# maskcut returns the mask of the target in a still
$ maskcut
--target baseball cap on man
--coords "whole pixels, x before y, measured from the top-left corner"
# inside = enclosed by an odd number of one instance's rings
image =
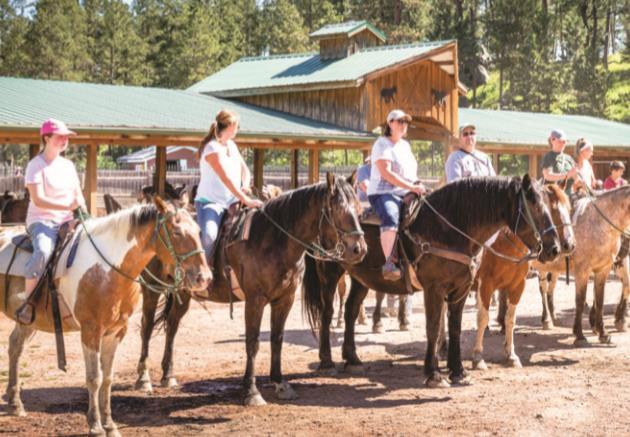
[[[62,135],[76,135],[76,132],[69,130],[64,122],[51,118],[44,121],[41,126],[40,131],[40,135],[47,135],[51,134]]]
[[[396,120],[404,120],[408,122],[409,122],[413,119],[410,115],[399,109],[395,109],[390,112],[387,117],[387,122],[390,122]]]
[[[460,125],[459,130],[460,135],[466,128],[471,128],[474,130],[476,130],[476,126],[472,124],[468,123],[469,124],[464,124]]]
[[[556,139],[565,140],[567,139],[565,134],[564,131],[563,131],[559,129],[553,129],[550,134],[550,138]]]

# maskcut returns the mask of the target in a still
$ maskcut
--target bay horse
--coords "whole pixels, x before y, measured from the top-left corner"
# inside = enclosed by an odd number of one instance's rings
[[[126,334],[128,321],[140,297],[140,286],[136,280],[150,260],[156,255],[167,266],[180,272],[180,285],[192,290],[204,289],[211,277],[199,237],[200,230],[193,218],[185,210],[176,210],[156,196],[151,205],[138,206],[107,216],[86,221],[85,228],[80,235],[75,262],[56,281],[59,296],[65,296],[71,315],[63,319],[63,329],[67,331],[80,330],[86,370],[86,383],[89,394],[89,408],[87,414],[90,435],[119,436],[111,411],[111,392],[114,358],[118,345]],[[20,397],[19,361],[25,345],[36,331],[54,332],[54,322],[43,298],[36,305],[37,317],[32,325],[16,324],[10,336],[9,353],[8,409],[11,414],[20,416],[26,414]],[[24,277],[11,275],[9,290],[5,289],[5,268],[0,276],[0,301],[4,300],[3,313],[14,320],[15,311],[24,301]],[[13,233],[6,231],[2,235],[2,251],[13,250],[10,243]]]
[[[424,365],[425,382],[428,387],[442,387],[450,385],[439,372],[436,345],[446,304],[449,312],[449,336],[448,365],[451,383],[468,384],[470,380],[462,365],[460,347],[461,320],[466,297],[474,277],[476,256],[481,249],[480,242],[486,241],[503,226],[510,226],[529,249],[545,261],[555,258],[560,251],[559,238],[542,197],[540,185],[526,175],[522,178],[467,178],[450,183],[426,196],[418,213],[405,232],[399,234],[408,257],[412,262],[414,272],[423,290],[426,316],[427,346]],[[346,270],[352,278],[351,290],[346,305],[346,324],[342,354],[346,367],[361,366],[354,340],[354,324],[359,307],[369,289],[392,294],[408,294],[407,288],[402,280],[388,281],[383,278],[381,267],[385,262],[380,243],[379,226],[363,224],[369,251],[362,262],[355,265],[307,260],[304,281],[304,301],[312,327],[319,328],[320,350],[320,370],[335,369],[330,350],[330,323],[332,319],[334,288],[341,274]]]
[[[603,307],[605,286],[607,278],[620,247],[620,236],[630,224],[630,186],[624,186],[619,188],[603,192],[594,197],[587,197],[577,201],[573,215],[573,225],[576,241],[576,250],[570,258],[570,270],[574,274],[576,294],[576,306],[573,330],[575,337],[574,345],[578,347],[588,346],[588,342],[583,333],[582,319],[589,277],[592,273],[594,277],[594,301],[590,319],[594,331],[598,334],[600,343],[611,344],[611,337],[607,334],[603,321]],[[630,288],[628,284],[628,260],[625,256],[620,274],[624,284],[621,300],[615,314],[615,326],[618,331],[626,331],[625,309]],[[549,272],[557,278],[557,275],[565,272],[565,258],[561,257],[554,262],[545,264],[533,263],[534,267],[540,272],[542,278],[546,279]],[[544,312],[543,327],[550,329],[553,325],[553,306],[549,306],[549,295],[541,282],[541,293]]]
[[[473,351],[473,368],[479,370],[486,370],[487,366],[483,358],[483,347],[484,333],[488,324],[490,303],[495,291],[498,290],[506,296],[507,305],[503,323],[505,330],[504,350],[506,363],[511,366],[518,368],[522,367],[520,359],[515,352],[513,338],[516,313],[516,309],[524,290],[530,263],[525,263],[516,264],[510,260],[500,257],[489,251],[484,251],[473,289],[477,290],[477,329],[475,343]],[[570,216],[571,205],[568,197],[557,184],[545,185],[543,194],[551,213],[552,219],[559,231],[562,255],[568,255],[574,251],[576,243]],[[491,246],[497,253],[516,258],[527,252],[527,248],[510,230],[503,228]]]
[[[224,252],[226,262],[235,274],[245,300],[246,345],[247,362],[243,381],[245,393],[244,404],[250,406],[266,404],[257,388],[255,376],[255,361],[259,346],[260,325],[264,309],[267,304],[271,304],[271,365],[270,380],[275,386],[276,396],[280,399],[296,399],[297,394],[283,376],[281,369],[281,353],[285,323],[295,297],[295,293],[302,281],[305,260],[312,256],[336,259],[351,265],[363,259],[368,250],[358,220],[360,204],[353,188],[354,173],[348,181],[328,173],[324,182],[300,188],[283,194],[265,203],[262,209],[254,211],[249,234],[257,237],[231,243],[224,248],[220,244],[216,252],[218,257]],[[138,368],[139,378],[136,385],[149,390],[151,386],[146,361],[157,299],[145,303],[142,329],[143,349]],[[208,291],[208,300],[225,303],[240,300],[235,294],[230,297],[231,286],[223,275],[216,274],[214,283]],[[162,362],[163,372],[162,383],[167,385],[176,384],[172,371],[172,344],[175,331],[169,331],[170,321],[167,325],[167,348]],[[174,317],[181,318],[188,306],[180,306]],[[154,266],[158,275],[165,275],[158,266]],[[315,242],[325,250],[313,250]],[[168,300],[164,311],[170,313]],[[218,269],[223,269],[220,264],[215,263]]]

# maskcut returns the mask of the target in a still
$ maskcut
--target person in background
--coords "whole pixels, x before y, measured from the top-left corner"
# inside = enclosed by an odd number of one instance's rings
[[[625,170],[625,165],[620,161],[612,161],[610,164],[610,173],[604,182],[604,189],[608,190],[620,187],[626,185],[627,181],[622,177]]]
[[[449,156],[445,165],[446,179],[448,183],[462,178],[476,176],[495,176],[496,173],[492,165],[492,161],[488,155],[476,149],[476,129],[474,125],[470,124],[460,126],[458,142],[454,150]]]
[[[573,182],[577,176],[578,170],[574,161],[568,154],[564,153],[567,141],[565,133],[561,130],[555,129],[550,132],[548,140],[551,150],[544,155],[542,162],[542,172],[545,183],[556,183],[566,180],[565,191],[570,195]]]
[[[575,152],[576,156],[576,166],[578,174],[576,182],[573,185],[573,192],[577,192],[582,186],[587,193],[588,193],[597,188],[597,184],[592,167],[590,163],[590,160],[593,155],[593,146],[590,142],[583,138],[577,139]]]
[[[368,202],[367,190],[369,183],[371,171],[371,159],[369,155],[365,159],[364,164],[359,167],[357,171],[357,194],[360,202]]]

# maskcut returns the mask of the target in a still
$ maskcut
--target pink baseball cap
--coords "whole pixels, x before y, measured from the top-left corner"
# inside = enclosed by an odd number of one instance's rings
[[[76,132],[69,130],[64,122],[51,118],[44,121],[41,126],[40,131],[40,135],[47,135],[51,134],[64,135],[76,135]]]

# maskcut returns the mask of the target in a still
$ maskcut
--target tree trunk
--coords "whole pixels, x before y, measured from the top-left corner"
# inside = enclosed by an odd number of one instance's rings
[[[398,26],[401,22],[402,4],[402,0],[395,0],[394,5],[394,24]]]
[[[502,109],[503,97],[503,64],[502,60],[499,64],[499,105],[498,109],[500,110]]]
[[[604,41],[603,54],[603,60],[604,68],[608,71],[608,59],[611,31],[611,24],[612,6],[609,1],[606,16],[606,21]]]

